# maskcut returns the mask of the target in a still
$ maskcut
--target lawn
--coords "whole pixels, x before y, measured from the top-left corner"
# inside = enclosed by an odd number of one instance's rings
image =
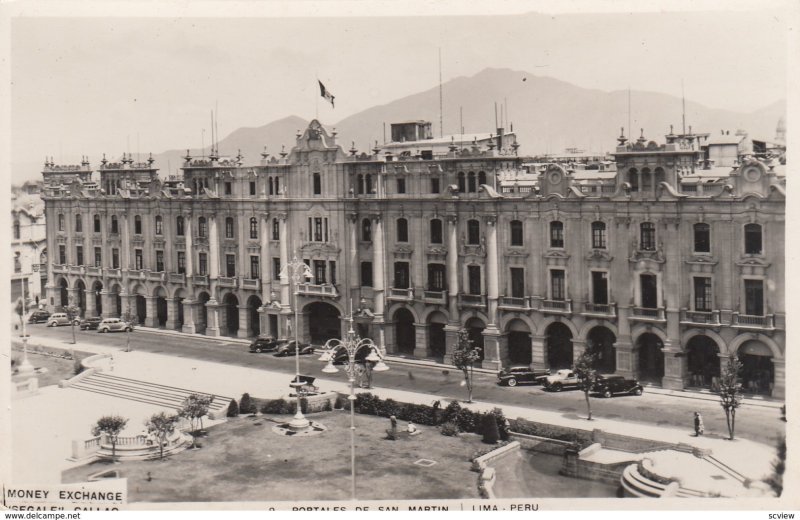
[[[202,449],[185,451],[163,461],[129,461],[114,465],[128,481],[129,500],[142,502],[265,501],[296,500],[350,500],[350,447],[349,414],[341,410],[314,414],[310,418],[325,425],[329,430],[317,436],[297,438],[281,436],[272,432],[272,425],[290,420],[289,416],[236,418],[208,429],[208,436],[200,440]],[[457,437],[444,437],[434,427],[418,426],[423,434],[413,437],[402,434],[397,441],[385,440],[388,419],[356,414],[356,444],[357,498],[362,499],[440,499],[477,498],[477,473],[470,471],[472,453],[486,447],[477,434],[462,434]],[[88,476],[109,467],[107,463],[99,462],[64,471],[62,475],[64,484],[85,481]],[[437,462],[429,467],[414,465],[415,461],[424,458]]]
[[[62,380],[74,376],[74,360],[67,359],[40,354],[36,353],[31,345],[28,351],[28,358],[30,363],[36,368],[47,368],[46,373],[35,375],[38,379],[38,386],[41,387],[58,384]],[[17,361],[21,362],[23,358],[22,348],[14,345],[12,355]],[[91,353],[79,351],[74,351],[75,358],[82,359],[91,355]],[[46,349],[49,351],[60,353],[61,351],[57,349]],[[18,376],[14,376],[15,381],[22,379]]]

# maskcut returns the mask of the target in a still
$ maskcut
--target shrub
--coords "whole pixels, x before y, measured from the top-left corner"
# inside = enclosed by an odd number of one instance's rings
[[[444,422],[440,427],[440,431],[442,435],[449,436],[457,436],[459,432],[458,427],[456,423],[452,421]]]
[[[334,409],[339,409],[339,410],[344,408],[346,403],[346,398],[343,396],[339,394],[338,393],[334,403]]]
[[[506,424],[507,420],[503,413],[502,409],[495,407],[491,413],[495,417],[498,429],[500,440],[504,441],[509,439],[508,428]]]
[[[239,407],[240,413],[245,414],[251,414],[256,412],[256,408],[250,397],[249,393],[244,393],[241,398],[239,403]]]
[[[77,358],[75,358],[73,365],[73,371],[75,375],[77,375],[81,373],[84,369],[83,365],[82,364],[81,359]]]
[[[239,414],[239,408],[237,403],[235,399],[231,399],[230,403],[229,404],[226,416],[229,417],[237,417]]]
[[[301,398],[300,399],[300,408],[302,413],[304,414],[308,413],[308,402],[307,398],[303,397]]]
[[[468,409],[460,409],[455,418],[460,430],[469,433],[474,433],[478,432],[480,422],[480,415]]]
[[[276,414],[278,415],[295,413],[291,403],[283,399],[276,399],[274,400],[266,400],[263,404],[261,408],[261,413],[266,414]]]
[[[499,433],[496,416],[492,413],[487,413],[482,418],[482,426],[483,442],[489,444],[496,444],[499,439]]]
[[[441,418],[443,422],[455,420],[458,414],[462,408],[460,404],[456,401],[451,401],[444,410]]]
[[[592,443],[591,432],[531,421],[521,418],[519,418],[511,422],[511,430],[518,433],[577,443],[582,447],[586,447]]]

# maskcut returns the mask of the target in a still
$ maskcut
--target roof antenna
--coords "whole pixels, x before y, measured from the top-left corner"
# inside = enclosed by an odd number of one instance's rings
[[[498,119],[497,108],[497,104],[496,100],[494,104],[495,118],[495,128],[498,128]]]
[[[440,46],[438,50],[439,62],[439,89],[440,127],[440,138],[443,137],[443,97],[442,74],[441,47]]]
[[[686,135],[686,131],[685,110],[685,103],[684,84],[683,77],[681,81],[682,93],[682,120],[683,134]]]
[[[628,92],[628,130],[630,136],[631,128],[631,89],[629,85]]]

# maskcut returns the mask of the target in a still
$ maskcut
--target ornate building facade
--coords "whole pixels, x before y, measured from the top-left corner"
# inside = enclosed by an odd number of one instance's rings
[[[568,366],[587,348],[597,353],[599,368],[673,388],[713,385],[729,355],[741,356],[748,391],[782,397],[785,392],[784,224],[785,186],[782,167],[744,156],[735,168],[710,168],[692,135],[666,135],[666,144],[620,137],[615,156],[617,175],[582,183],[558,163],[540,167],[533,185],[520,186],[500,181],[525,168],[513,133],[499,132],[463,147],[453,138],[446,149],[425,150],[426,140],[395,142],[366,153],[343,149],[318,121],[312,121],[291,150],[248,167],[241,157],[185,157],[182,180],[160,180],[151,160],[138,164],[125,155],[120,163],[101,162],[97,180],[86,161],[69,176],[49,161],[44,170],[48,236],[48,303],[55,307],[74,299],[88,314],[110,316],[131,313],[143,326],[177,329],[191,334],[288,337],[295,326],[303,340],[318,343],[343,334],[343,316],[353,313],[360,335],[372,337],[394,355],[449,361],[459,328],[467,328],[481,350],[484,368],[523,364],[556,369]],[[281,271],[294,257],[309,264],[313,277],[295,286]],[[300,320],[293,325],[293,293],[297,293]]]

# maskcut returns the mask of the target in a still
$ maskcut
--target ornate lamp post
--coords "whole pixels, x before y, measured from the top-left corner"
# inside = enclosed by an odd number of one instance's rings
[[[23,360],[18,368],[19,374],[30,374],[35,370],[28,358],[28,354],[27,347],[28,337],[26,329],[26,321],[25,317],[26,311],[26,298],[25,287],[27,284],[27,280],[24,280],[22,284],[22,330],[23,352]]]
[[[299,351],[300,353],[298,332],[299,326],[299,311],[297,303],[297,299],[299,292],[299,284],[302,278],[309,279],[312,277],[312,273],[308,265],[298,259],[295,252],[292,261],[283,267],[280,273],[280,277],[289,277],[294,285],[294,332],[296,371],[295,379],[289,384],[295,389],[296,403],[296,413],[293,420],[289,423],[289,427],[293,430],[298,431],[303,430],[309,427],[310,422],[302,415],[299,388],[305,384],[300,379]]]
[[[356,369],[356,357],[359,351],[365,348],[369,350],[369,354],[363,360],[368,363],[376,363],[372,370],[379,372],[389,370],[383,361],[383,357],[377,345],[369,338],[360,338],[353,329],[353,320],[352,315],[347,319],[349,323],[349,329],[344,340],[334,339],[328,340],[325,345],[326,352],[318,360],[329,362],[321,371],[325,373],[337,373],[338,369],[333,363],[337,351],[342,350],[346,352],[348,360],[345,369],[350,387],[350,393],[348,398],[350,402],[351,434],[351,488],[352,499],[356,500],[355,450],[354,402],[356,398],[354,394]]]

